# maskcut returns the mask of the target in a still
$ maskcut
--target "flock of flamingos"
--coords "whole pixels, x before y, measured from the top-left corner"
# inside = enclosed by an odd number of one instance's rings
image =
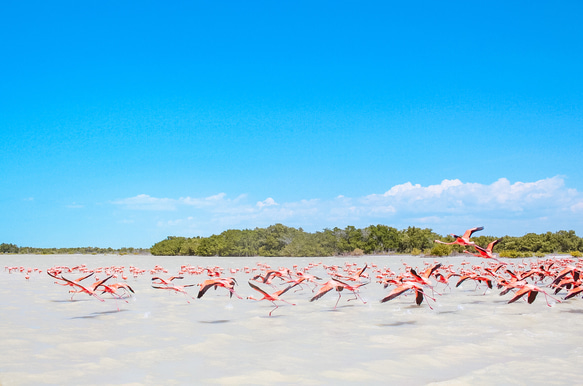
[[[238,284],[232,275],[242,271],[249,275],[248,286],[257,292],[258,299],[248,295],[247,299],[271,302],[275,307],[269,313],[269,317],[279,306],[280,302],[296,305],[285,300],[288,291],[308,290],[312,292],[310,301],[316,301],[331,292],[336,292],[338,296],[334,309],[338,306],[343,292],[353,295],[348,300],[359,300],[366,303],[359,293],[359,288],[374,282],[381,285],[389,291],[379,302],[384,303],[404,294],[413,293],[416,305],[421,305],[425,299],[430,308],[439,293],[436,287],[440,286],[441,290],[472,281],[476,283],[476,290],[481,286],[487,291],[496,287],[502,295],[511,294],[508,303],[513,303],[521,299],[533,303],[539,293],[543,294],[549,307],[551,298],[558,303],[577,296],[583,292],[583,263],[575,259],[567,258],[561,259],[551,258],[514,264],[498,260],[492,252],[497,240],[484,247],[479,246],[470,240],[473,233],[482,230],[483,226],[468,229],[462,236],[453,235],[455,240],[450,243],[434,240],[439,243],[463,245],[474,250],[464,252],[484,259],[483,265],[471,265],[463,260],[460,268],[434,261],[421,269],[404,264],[403,269],[395,272],[388,268],[380,268],[374,264],[358,267],[357,263],[345,263],[341,265],[325,265],[321,263],[310,263],[305,268],[293,265],[292,269],[283,267],[276,269],[260,262],[254,267],[233,268],[226,270],[218,266],[206,267],[183,265],[176,275],[166,277],[168,270],[158,265],[149,270],[128,266],[129,274],[135,278],[150,274],[152,288],[183,294],[188,302],[195,297],[188,292],[190,287],[199,287],[195,298],[200,299],[211,289],[223,291],[228,296],[243,299],[235,290]],[[135,292],[129,284],[124,265],[89,269],[84,264],[73,267],[55,266],[46,270],[47,274],[55,279],[55,283],[68,289],[72,299],[75,294],[86,294],[103,302],[105,297],[126,302]],[[10,273],[24,273],[27,280],[33,272],[43,273],[38,269],[6,266],[4,270]],[[187,275],[205,276],[205,280],[197,284],[181,284]],[[317,267],[324,268],[328,277],[319,277],[309,272]],[[100,274],[105,274],[105,278],[98,278]],[[80,273],[81,277],[72,278]]]

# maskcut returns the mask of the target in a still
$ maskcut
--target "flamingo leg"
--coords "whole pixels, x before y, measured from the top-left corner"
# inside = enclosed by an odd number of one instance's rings
[[[549,297],[559,303],[561,303],[561,301],[560,300],[553,297],[549,295],[545,292],[542,293],[545,295],[545,298],[548,306],[551,307],[551,305],[548,300],[548,296]]]
[[[430,304],[429,305],[429,300],[426,298],[432,299],[435,303],[436,299],[426,294],[424,293],[426,292],[421,291],[421,292],[423,296],[426,300],[426,302],[430,309],[433,310],[433,306],[432,308]]]
[[[353,298],[348,300],[348,301],[352,300],[356,300],[358,299],[362,301],[364,305],[365,304],[368,303],[363,299],[362,298],[358,293],[354,292],[352,293],[356,296]]]
[[[275,307],[275,308],[270,311],[269,316],[271,316],[273,311],[274,311],[278,308],[280,307],[274,302],[271,303],[276,306]]]
[[[335,305],[334,309],[336,309],[341,296],[340,292],[338,292],[338,299]]]

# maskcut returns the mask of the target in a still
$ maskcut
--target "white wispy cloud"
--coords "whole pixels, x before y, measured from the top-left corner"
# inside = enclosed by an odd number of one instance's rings
[[[170,210],[176,210],[179,200],[168,198],[160,198],[152,197],[146,194],[141,194],[134,197],[125,198],[116,200],[111,203],[122,206],[128,209],[137,210],[157,210],[155,211],[163,210],[161,211]]]
[[[301,226],[305,229],[318,230],[328,227],[352,225],[361,226],[380,223],[397,227],[416,226],[429,227],[444,233],[459,232],[470,226],[490,224],[494,234],[511,234],[513,230],[520,228],[518,232],[539,231],[566,229],[575,229],[583,227],[581,216],[583,212],[583,195],[576,190],[567,188],[562,177],[557,176],[533,182],[511,182],[503,177],[490,184],[483,184],[446,179],[435,185],[424,186],[408,182],[390,187],[386,192],[357,197],[338,196],[329,200],[315,199],[304,199],[292,202],[278,202],[270,196],[252,205],[245,194],[230,200],[224,192],[204,198],[157,198],[144,194],[114,201],[113,204],[132,210],[171,212],[179,209],[183,216],[178,218],[172,217],[157,220],[158,226],[185,231],[199,231],[203,233],[218,233],[229,228],[249,228],[262,227],[278,222],[293,226]]]
[[[266,207],[272,206],[274,205],[278,205],[273,198],[270,197],[263,201],[257,202],[256,206],[261,209],[261,208]]]

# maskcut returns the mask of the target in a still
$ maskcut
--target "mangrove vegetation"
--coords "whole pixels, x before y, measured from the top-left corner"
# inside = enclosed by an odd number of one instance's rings
[[[147,254],[163,256],[285,256],[297,257],[336,256],[379,254],[406,254],[432,256],[444,256],[463,253],[464,249],[474,252],[472,248],[435,243],[434,239],[452,243],[455,239],[450,235],[442,236],[427,228],[409,227],[401,230],[385,225],[371,225],[365,228],[348,227],[328,229],[311,233],[299,228],[288,227],[279,223],[265,228],[246,229],[242,230],[230,229],[219,234],[206,237],[186,237],[170,236],[154,244],[150,249],[124,248],[119,249],[90,247],[68,248],[44,248],[22,247],[12,244],[4,243],[0,244],[0,253],[17,254]],[[544,256],[550,254],[570,254],[575,257],[581,257],[583,253],[583,240],[572,230],[539,234],[529,233],[519,237],[505,236],[501,237],[473,234],[472,241],[483,247],[497,239],[501,239],[493,251],[501,257],[517,257]]]
[[[448,242],[455,240],[452,236],[442,236],[426,228],[409,227],[401,230],[384,225],[372,225],[365,228],[357,228],[350,226],[343,228],[326,229],[313,233],[280,224],[276,224],[265,228],[238,230],[231,229],[209,237],[181,237],[171,236],[153,245],[150,251],[153,255],[244,256],[304,256],[308,257],[377,254],[404,254],[442,256],[463,252],[464,248],[458,245],[448,245],[433,243],[437,239]],[[573,230],[539,234],[529,233],[520,237],[505,236],[501,237],[479,235],[475,234],[472,239],[477,245],[484,246],[496,239],[501,239],[494,250],[502,257],[518,257],[541,256],[554,253],[571,254],[578,257],[583,251],[583,239],[578,237]]]

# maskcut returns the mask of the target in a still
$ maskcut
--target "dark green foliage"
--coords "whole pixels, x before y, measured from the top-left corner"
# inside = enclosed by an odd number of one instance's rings
[[[455,245],[446,245],[433,243],[437,239],[447,242],[454,241],[452,236],[441,236],[428,229],[412,227],[400,230],[384,225],[371,225],[361,230],[351,225],[343,229],[337,227],[313,233],[280,224],[276,224],[265,228],[238,230],[231,229],[209,237],[179,237],[171,236],[155,244],[148,250],[129,248],[120,249],[87,247],[79,248],[41,248],[21,247],[6,243],[0,244],[0,253],[29,254],[129,254],[144,254],[149,252],[154,255],[241,256],[327,256],[363,254],[383,254],[396,253],[403,254],[422,253],[437,256],[446,256],[452,253],[463,253],[466,247]],[[493,251],[503,257],[519,257],[542,256],[552,253],[566,253],[578,258],[583,250],[583,239],[577,236],[574,231],[562,231],[539,234],[529,233],[521,237],[503,236]],[[478,245],[484,247],[500,237],[477,235],[471,239]]]
[[[414,250],[422,250],[433,247],[434,240],[439,238],[440,236],[432,231],[431,229],[424,229],[413,227],[408,227],[407,229],[400,232],[400,236],[399,243],[398,252],[403,253],[410,253]]]
[[[0,244],[0,253],[25,254],[100,254],[150,254],[150,249],[132,248],[126,248],[126,247],[118,249],[109,248],[87,247],[63,248],[47,248],[25,247],[19,247],[13,244],[4,244]]]
[[[434,245],[431,249],[429,254],[433,256],[447,256],[451,254],[453,250],[452,246],[450,245],[441,244],[437,243],[434,243]]]
[[[180,253],[182,245],[185,243],[186,239],[185,237],[179,237],[169,236],[168,238],[154,245],[151,249],[151,253],[155,255],[161,255],[172,256],[177,255]]]
[[[1,245],[0,243],[0,253],[18,253],[19,249],[18,246],[17,246],[13,244],[2,243]]]
[[[389,253],[416,254],[424,253],[435,256],[446,256],[452,253],[463,253],[465,247],[457,245],[446,245],[434,243],[435,238],[449,243],[454,240],[451,236],[441,236],[426,228],[409,227],[401,231],[384,225],[372,225],[362,229],[351,226],[344,228],[325,229],[321,232],[310,233],[280,224],[276,224],[266,228],[257,228],[253,230],[230,230],[205,238],[188,239],[182,238],[170,238],[159,243],[152,247],[152,254],[195,254],[202,256],[322,256],[365,254],[385,254]],[[496,246],[494,251],[504,257],[518,257],[541,256],[547,253],[570,253],[574,251],[583,251],[583,240],[575,235],[574,231],[561,231],[554,233],[549,232],[539,235],[531,233],[521,237],[504,236]],[[478,244],[484,247],[499,237],[480,235],[471,239]],[[183,247],[169,249],[169,244],[178,243]],[[185,246],[189,243],[193,245],[185,252]]]

